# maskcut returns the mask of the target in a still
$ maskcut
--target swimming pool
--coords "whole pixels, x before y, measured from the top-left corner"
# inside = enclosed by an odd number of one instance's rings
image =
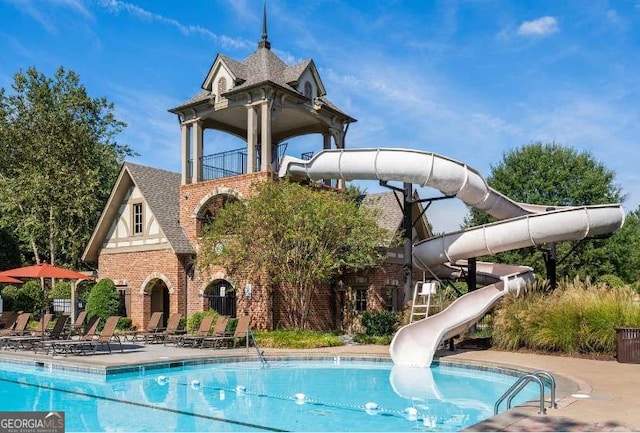
[[[435,365],[428,369],[400,369],[387,362],[334,359],[321,361],[303,361],[287,360],[272,362],[265,368],[258,362],[231,362],[196,365],[172,364],[173,368],[148,367],[106,376],[94,374],[62,371],[50,367],[29,366],[0,362],[0,411],[65,411],[67,431],[381,431],[456,431],[472,425],[493,415],[493,404],[516,379],[512,376],[465,368]],[[532,386],[519,395],[515,403],[536,398],[536,389]]]

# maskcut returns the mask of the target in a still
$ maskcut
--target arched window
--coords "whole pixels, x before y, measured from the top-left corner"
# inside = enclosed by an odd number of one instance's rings
[[[209,208],[208,208],[202,217],[202,224],[203,228],[207,226],[208,224],[212,223],[215,217]]]
[[[224,93],[227,91],[227,82],[225,77],[221,77],[218,81],[218,97],[219,97]]]
[[[306,81],[304,84],[304,96],[308,98],[312,98],[313,95],[312,94],[313,91],[312,86],[310,82]]]
[[[237,201],[237,198],[231,195],[225,194],[218,194],[210,199],[199,213],[197,219],[196,232],[198,236],[202,236],[207,225],[212,223],[222,208],[226,206],[227,203]]]

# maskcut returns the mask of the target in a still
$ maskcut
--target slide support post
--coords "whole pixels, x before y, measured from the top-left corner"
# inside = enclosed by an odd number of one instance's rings
[[[405,297],[410,296],[412,289],[412,267],[413,245],[412,239],[413,229],[412,207],[413,185],[414,184],[405,182],[404,184],[403,199],[403,224],[404,232],[403,265],[404,291]]]

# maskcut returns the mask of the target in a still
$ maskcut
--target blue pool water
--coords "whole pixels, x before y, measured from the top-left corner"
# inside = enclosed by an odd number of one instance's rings
[[[386,362],[336,360],[330,361],[286,361],[270,362],[268,368],[253,362],[219,363],[147,370],[103,376],[97,374],[62,372],[56,369],[0,363],[0,411],[65,411],[67,431],[380,431],[457,431],[492,416],[494,403],[507,388],[515,382],[515,377],[483,371],[435,365],[428,369],[399,369]],[[537,397],[537,390],[531,386],[517,397],[515,404]]]

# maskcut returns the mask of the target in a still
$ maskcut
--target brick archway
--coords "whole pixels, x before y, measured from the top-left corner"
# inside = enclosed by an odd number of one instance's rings
[[[230,188],[224,187],[219,187],[204,195],[197,205],[192,213],[191,218],[200,218],[206,210],[208,204],[211,200],[213,198],[220,195],[225,195],[230,196],[238,200],[243,200],[242,194],[238,191]]]
[[[162,312],[162,326],[166,326],[167,321],[171,310],[171,296],[175,291],[171,284],[169,279],[163,274],[156,272],[152,272],[145,280],[142,284],[139,292],[143,299],[142,312],[143,310],[143,322],[145,327],[152,313],[157,312]]]
[[[215,310],[218,314],[232,317],[236,317],[237,305],[237,298],[236,287],[231,281],[223,279],[214,279],[208,284],[203,293],[203,297],[205,301],[204,310]]]

